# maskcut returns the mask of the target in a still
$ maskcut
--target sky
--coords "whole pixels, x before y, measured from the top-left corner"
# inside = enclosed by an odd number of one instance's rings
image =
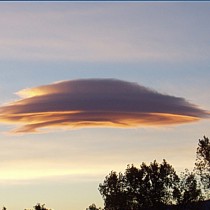
[[[83,210],[93,203],[103,207],[103,201],[97,187],[111,171],[124,172],[128,164],[133,164],[138,168],[143,161],[148,164],[154,160],[160,162],[164,159],[173,166],[178,173],[187,168],[193,170],[198,140],[205,136],[210,137],[209,123],[210,103],[209,93],[210,85],[210,28],[209,24],[210,14],[210,2],[56,2],[0,2],[0,172],[0,206],[5,206],[10,210],[31,208],[38,202],[56,210]]]

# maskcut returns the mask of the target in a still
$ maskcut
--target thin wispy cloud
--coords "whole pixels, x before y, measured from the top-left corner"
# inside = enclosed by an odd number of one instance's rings
[[[204,110],[193,104],[189,103],[186,99],[178,97],[162,94],[148,88],[135,83],[112,79],[82,79],[78,80],[64,81],[42,86],[22,90],[17,93],[22,99],[1,107],[0,108],[0,122],[5,123],[10,123],[19,125],[21,126],[11,132],[20,133],[37,132],[44,128],[66,128],[70,129],[75,128],[104,126],[102,127],[127,127],[154,126],[169,125],[193,122],[205,118],[209,118],[209,112]]]
[[[73,4],[69,8],[69,3],[60,5],[42,5],[42,7],[33,5],[18,4],[13,8],[8,4],[1,5],[0,12],[0,28],[1,26],[0,41],[1,48],[0,55],[1,59],[16,61],[32,61],[91,62],[138,62],[165,61],[169,62],[198,61],[208,61],[209,56],[209,47],[208,43],[210,31],[208,26],[209,10],[205,5],[178,5],[179,14],[177,17],[177,4],[170,6],[164,3],[159,3],[160,7],[141,2],[141,4],[128,3],[121,5],[117,3],[110,4],[88,4],[84,6]],[[163,7],[167,12],[162,12]],[[193,14],[196,10],[196,16]]]

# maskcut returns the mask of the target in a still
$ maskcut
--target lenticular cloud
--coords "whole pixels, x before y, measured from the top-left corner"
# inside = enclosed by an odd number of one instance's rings
[[[209,113],[188,102],[183,98],[161,94],[138,84],[114,79],[86,79],[82,80],[76,80],[64,81],[43,86],[22,90],[17,93],[22,98],[5,106],[0,107],[0,122],[17,124],[21,125],[12,132],[21,133],[36,132],[43,128],[72,128],[89,126],[94,127],[98,126],[127,127],[152,126],[156,126],[176,124],[187,123],[209,117]]]

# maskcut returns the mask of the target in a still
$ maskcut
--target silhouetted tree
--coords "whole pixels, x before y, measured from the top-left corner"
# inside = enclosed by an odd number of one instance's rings
[[[45,208],[45,204],[40,205],[42,204],[38,203],[36,203],[38,204],[34,206],[34,209],[37,210],[47,210],[49,209]]]
[[[174,192],[175,196],[177,199],[177,204],[181,205],[184,208],[191,206],[199,201],[203,200],[203,198],[201,190],[197,179],[195,174],[193,172],[189,172],[186,168],[185,172],[182,172],[180,178],[180,180],[178,186],[178,191],[176,191]]]
[[[210,142],[208,138],[204,136],[203,139],[199,139],[198,148],[197,146],[196,160],[195,167],[196,165],[196,170],[201,179],[201,181],[203,185],[203,187],[206,193],[206,197],[209,197],[210,189]]]
[[[164,208],[165,205],[172,204],[174,199],[173,196],[173,192],[179,180],[174,169],[163,159],[163,163],[159,164],[155,161],[148,166],[144,163],[140,166],[140,169],[138,169],[132,165],[127,167],[125,175],[126,177],[127,187],[129,198],[129,206],[132,206],[132,209],[137,209],[160,208]]]
[[[148,166],[143,162],[139,169],[133,166],[128,166],[126,170],[125,175],[121,174],[117,175],[116,172],[111,172],[105,179],[104,183],[99,185],[99,190],[103,197],[105,205],[105,209],[110,210],[110,209],[115,210],[139,209],[160,208],[164,208],[165,205],[173,203],[174,197],[173,199],[174,194],[173,192],[179,179],[171,165],[169,165],[164,159],[162,164],[159,164],[155,161]]]
[[[125,190],[125,184],[124,177],[120,172],[118,176],[115,171],[114,173],[113,171],[105,178],[104,183],[99,185],[99,190],[104,200],[105,204],[105,209],[114,210],[126,210],[127,208],[127,194]]]
[[[88,210],[101,210],[103,209],[99,207],[98,209],[95,204],[93,204],[91,205],[87,208],[85,209]]]
[[[104,200],[104,210],[161,210],[167,209],[180,210],[184,210],[188,209],[193,210],[201,210],[206,208],[203,202],[200,202],[207,196],[203,196],[203,189],[205,189],[209,194],[210,190],[210,142],[208,138],[204,136],[205,137],[198,142],[197,155],[194,172],[190,172],[186,169],[179,177],[176,173],[172,166],[168,164],[165,159],[160,165],[155,161],[147,165],[143,162],[138,169],[133,165],[128,165],[124,174],[120,173],[118,174],[113,171],[106,177],[103,183],[99,185],[99,190]],[[96,206],[90,206],[88,210],[97,210]],[[202,190],[201,184],[202,183],[203,188]]]

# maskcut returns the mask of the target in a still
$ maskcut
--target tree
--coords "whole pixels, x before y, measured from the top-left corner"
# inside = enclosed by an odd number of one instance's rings
[[[51,210],[46,208],[45,209],[45,204],[43,204],[41,205],[40,203],[36,203],[38,204],[34,206],[34,210]]]
[[[105,179],[103,183],[99,185],[99,190],[104,200],[105,210],[155,210],[159,209],[164,210],[167,205],[173,205],[168,209],[185,209],[186,207],[192,209],[204,209],[205,205],[201,201],[207,196],[203,196],[203,190],[210,192],[210,142],[208,138],[204,136],[204,139],[199,140],[197,151],[197,155],[194,172],[190,172],[186,169],[179,178],[172,166],[168,164],[165,159],[160,165],[155,161],[147,165],[143,162],[138,169],[133,165],[128,165],[124,174],[120,173],[118,174],[112,171]],[[173,204],[179,204],[176,206]]]
[[[99,207],[98,209],[95,204],[90,205],[87,209],[86,207],[86,210],[103,210]]]
[[[105,204],[105,210],[127,210],[127,196],[125,190],[125,186],[124,177],[120,172],[118,176],[113,170],[109,175],[105,177],[104,183],[99,185],[99,190],[104,200]]]
[[[201,190],[199,186],[198,179],[197,181],[196,176],[193,172],[189,172],[186,168],[185,172],[182,172],[180,178],[179,184],[178,186],[179,190],[177,194],[176,193],[177,200],[177,204],[181,205],[184,207],[188,206],[199,201],[203,200],[202,194]]]
[[[116,172],[111,172],[105,179],[104,183],[99,185],[99,190],[103,197],[105,205],[105,210],[127,210],[157,208],[164,208],[165,205],[173,203],[174,199],[173,197],[176,184],[179,180],[176,174],[174,169],[163,159],[163,163],[159,164],[155,161],[148,166],[143,162],[139,169],[133,166],[128,166],[126,170],[124,175],[122,174],[117,175]]]
[[[130,196],[132,200],[129,199],[132,204],[134,209],[139,209],[158,208],[164,208],[165,205],[172,204],[174,199],[173,196],[173,192],[178,181],[179,181],[174,169],[163,159],[163,163],[159,164],[155,161],[148,166],[144,162],[140,167],[140,169],[138,169],[133,166],[127,168],[126,173],[127,188]]]
[[[195,168],[197,173],[200,177],[201,178],[201,182],[203,185],[204,190],[205,190],[208,198],[210,191],[210,142],[208,138],[204,136],[203,139],[199,139],[198,147],[197,148]]]

